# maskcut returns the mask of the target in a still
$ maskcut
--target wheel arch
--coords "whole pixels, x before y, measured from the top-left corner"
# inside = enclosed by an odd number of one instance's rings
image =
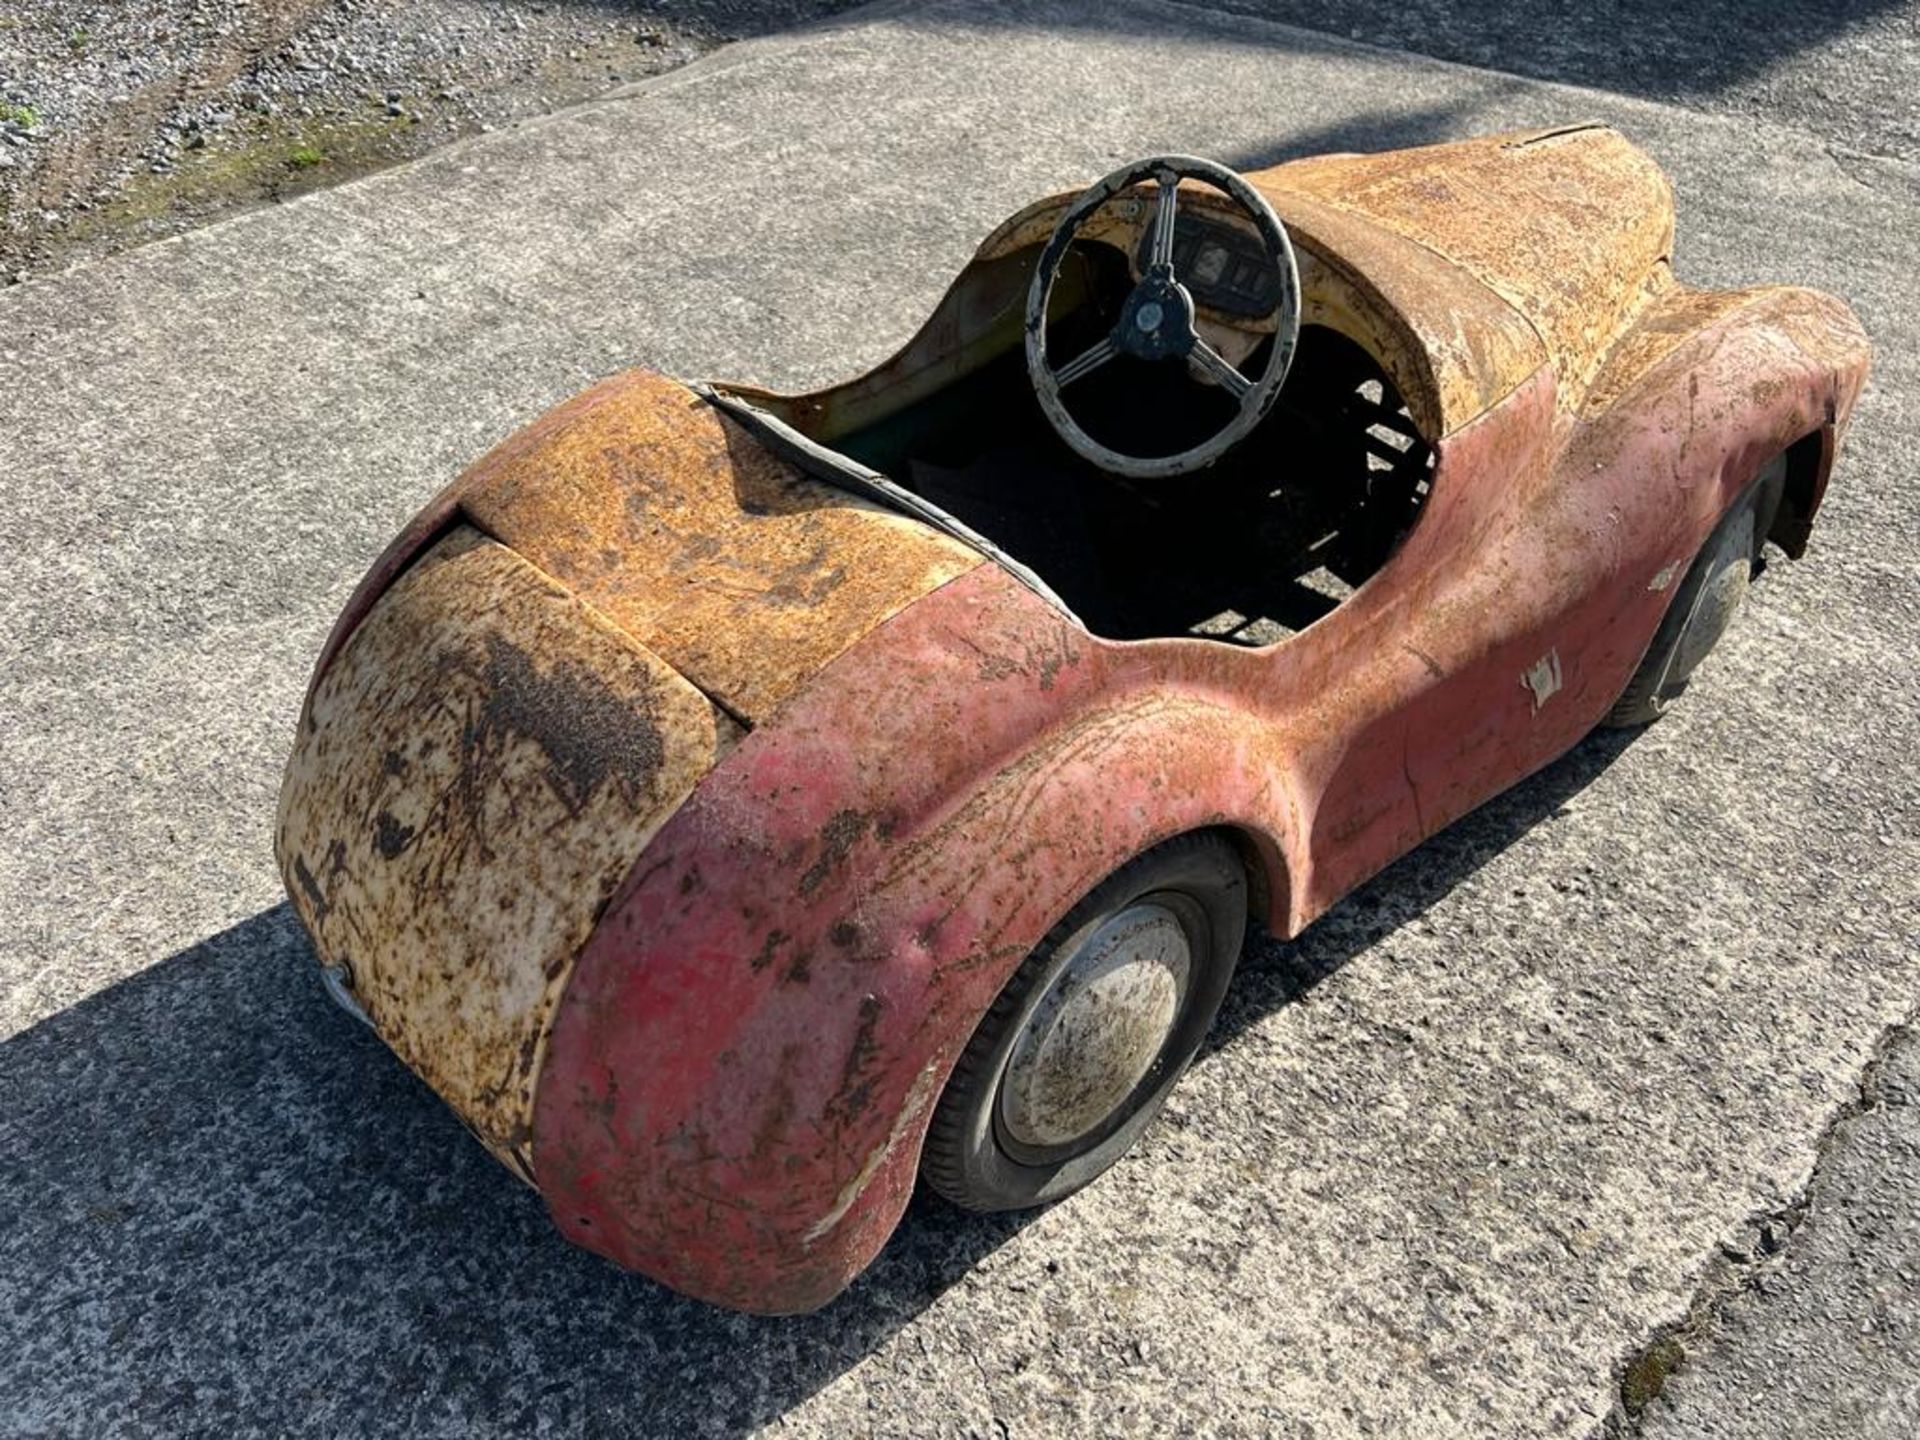
[[[1127,861],[1179,835],[1218,830],[1242,862],[1256,917],[1287,901],[1284,837],[1256,721],[1208,692],[1146,685],[1138,674],[1045,733],[937,812],[889,812],[883,796],[897,780],[875,756],[841,756],[832,800],[763,804],[850,741],[845,730],[774,724],[749,736],[662,833],[588,945],[561,1008],[534,1122],[544,1191],[555,1223],[573,1240],[690,1294],[742,1309],[779,1313],[814,1309],[842,1290],[885,1244],[911,1196],[933,1104],[982,1017],[1029,951],[1081,897]],[[995,668],[992,688],[1021,683]],[[1067,687],[1066,668],[1045,683]]]
[[[1246,872],[1249,916],[1270,928],[1284,923],[1291,897],[1290,869],[1278,837],[1262,827],[1243,820],[1200,828],[1218,832],[1232,845]]]
[[[1800,559],[1807,550],[1815,515],[1823,501],[1838,449],[1836,426],[1831,420],[1786,447],[1787,464],[1784,485],[1770,515],[1763,518],[1763,535],[1790,558]]]
[[[1638,447],[1648,458],[1671,447],[1667,435],[1684,437],[1672,464],[1677,472],[1689,462],[1698,475],[1703,453],[1719,460],[1691,516],[1695,545],[1768,462],[1785,451],[1789,469],[1780,502],[1762,532],[1794,559],[1802,554],[1870,364],[1870,343],[1857,318],[1842,300],[1795,285],[1732,291],[1695,290],[1675,284],[1655,300],[1622,339],[1581,402],[1587,438],[1616,446],[1651,428],[1659,433]]]

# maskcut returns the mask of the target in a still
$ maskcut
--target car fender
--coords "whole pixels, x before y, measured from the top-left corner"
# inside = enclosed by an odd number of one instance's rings
[[[1676,286],[1654,301],[1617,343],[1608,363],[1583,401],[1582,420],[1561,468],[1570,482],[1594,470],[1645,468],[1653,481],[1642,488],[1687,558],[1772,457],[1810,440],[1793,516],[1798,528],[1786,537],[1789,553],[1799,554],[1868,370],[1871,348],[1850,307],[1832,296],[1800,287],[1772,286],[1729,292],[1692,291]]]
[[[537,1165],[555,1222],[573,1240],[697,1297],[763,1313],[810,1310],[836,1295],[879,1251],[909,1200],[924,1130],[951,1065],[1004,981],[1064,911],[1124,861],[1175,833],[1226,825],[1245,839],[1262,866],[1256,883],[1284,906],[1290,784],[1261,719],[1192,677],[1170,682],[1139,664],[1133,647],[1097,643],[996,569],[981,568],[919,602],[843,657],[707,777],[650,848],[587,945],[559,1011],[535,1109]]]
[[[1348,641],[1372,594],[1420,594],[1375,645],[1378,700],[1305,731],[1337,736],[1336,761],[1312,807],[1311,862],[1295,892],[1297,929],[1399,853],[1567,750],[1601,721],[1638,665],[1694,555],[1719,519],[1775,455],[1790,453],[1788,482],[1773,535],[1800,548],[1865,373],[1867,344],[1849,310],[1831,297],[1785,286],[1730,294],[1676,289],[1641,315],[1577,410],[1562,403],[1549,372],[1440,444],[1433,508],[1387,567],[1339,614],[1290,645],[1312,647],[1337,635]],[[1383,670],[1404,653],[1430,665],[1431,684]]]

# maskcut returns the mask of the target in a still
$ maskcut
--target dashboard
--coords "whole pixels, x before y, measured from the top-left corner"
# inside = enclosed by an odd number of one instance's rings
[[[1280,303],[1282,278],[1258,237],[1236,226],[1186,208],[1175,217],[1174,272],[1198,304],[1226,316],[1266,320]],[[1142,272],[1148,265],[1153,229],[1143,225],[1135,262]]]

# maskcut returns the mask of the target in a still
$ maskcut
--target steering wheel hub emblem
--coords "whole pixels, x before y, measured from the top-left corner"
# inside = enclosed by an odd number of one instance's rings
[[[1213,463],[1257,425],[1279,395],[1301,327],[1298,274],[1291,242],[1268,202],[1239,175],[1213,162],[1185,156],[1159,156],[1136,162],[1103,178],[1077,198],[1062,215],[1037,263],[1027,298],[1025,348],[1029,374],[1041,407],[1059,435],[1075,452],[1112,473],[1147,479],[1190,473]],[[1179,181],[1196,179],[1229,196],[1249,218],[1280,278],[1271,349],[1264,370],[1256,379],[1244,375],[1197,330],[1193,297],[1176,278],[1174,260]],[[1117,357],[1146,361],[1182,360],[1194,376],[1221,389],[1237,406],[1233,418],[1207,440],[1171,455],[1141,456],[1116,451],[1089,436],[1066,407],[1061,392]],[[1047,316],[1053,285],[1070,246],[1095,213],[1118,194],[1150,180],[1157,186],[1148,263],[1109,335],[1057,369],[1047,355]]]
[[[1156,361],[1187,356],[1198,342],[1192,300],[1184,288],[1172,280],[1155,274],[1144,278],[1129,297],[1116,326],[1106,343],[1116,352],[1141,360]]]

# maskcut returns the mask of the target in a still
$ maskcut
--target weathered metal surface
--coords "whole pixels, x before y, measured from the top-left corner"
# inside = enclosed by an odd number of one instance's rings
[[[1521,267],[1513,223],[1468,224],[1452,211],[1531,202],[1555,210],[1550,266],[1593,217],[1537,187],[1594,141],[1573,134],[1509,148],[1564,156],[1507,191],[1486,146],[1462,157],[1455,184],[1424,190],[1383,161],[1367,215],[1260,176],[1300,243],[1307,304],[1382,353],[1437,451],[1421,521],[1385,566],[1329,616],[1280,644],[1257,650],[1182,638],[1115,643],[1092,636],[995,565],[961,565],[910,523],[831,534],[879,567],[897,547],[917,557],[861,602],[836,609],[841,583],[809,590],[813,551],[755,523],[818,510],[873,515],[824,486],[805,487],[667,382],[626,377],[573,402],[478,466],[456,502],[569,586],[631,635],[679,647],[673,656],[758,723],[687,795],[610,893],[559,999],[533,1103],[533,1167],[556,1224],[578,1242],[699,1297],[758,1311],[806,1310],[837,1294],[880,1248],[908,1200],[929,1109],[979,1017],[1025,955],[1083,892],[1160,838],[1220,826],[1243,842],[1270,927],[1288,936],[1419,840],[1568,748],[1606,712],[1639,661],[1687,563],[1730,500],[1782,449],[1813,436],[1822,478],[1866,373],[1866,339],[1840,302],[1797,289],[1697,297],[1671,283],[1651,224],[1620,229],[1621,258],[1580,268],[1562,293]],[[914,385],[962,365],[1002,314],[984,280],[890,372]],[[880,403],[872,379],[790,401],[793,418],[826,424]],[[976,281],[1059,214],[1041,206],[1002,230]],[[369,785],[348,753],[317,761],[313,787]],[[316,837],[282,849],[298,902],[307,869]],[[383,601],[333,663],[350,674],[362,636],[382,635]],[[719,536],[747,551],[733,606]],[[363,800],[337,808],[378,846],[379,821]],[[1415,237],[1429,203],[1454,227]],[[312,700],[314,724],[327,720],[330,669]],[[711,638],[707,626],[765,622],[758,632]]]
[[[1643,305],[1637,310],[1633,323],[1621,332],[1580,399],[1581,414],[1591,417],[1611,408],[1646,373],[1697,332],[1748,302],[1758,292],[1697,290],[1680,285],[1662,265]]]
[[[1773,365],[1802,370],[1809,363],[1864,365],[1857,322],[1844,305],[1821,293],[1789,286],[1765,286],[1733,291],[1696,290],[1675,283],[1662,290],[1623,332],[1583,397],[1582,415],[1589,420],[1635,398],[1634,391],[1643,381],[1672,381],[1665,364],[1678,350],[1699,348],[1704,337],[1744,330],[1772,339],[1773,364],[1764,355],[1754,355],[1749,362],[1755,384],[1771,385]]]
[[[1392,377],[1422,435],[1433,441],[1470,422],[1551,362],[1562,408],[1576,406],[1620,332],[1657,289],[1673,240],[1671,188],[1652,160],[1610,128],[1581,126],[1552,131],[1522,132],[1380,154],[1324,156],[1289,162],[1245,177],[1279,212],[1298,248],[1303,324],[1327,324],[1362,344]],[[964,275],[939,313],[898,355],[864,377],[803,397],[758,397],[783,403],[785,417],[825,439],[873,419],[873,403],[906,375],[940,373],[989,338],[985,328],[968,330],[962,312],[986,312],[997,338],[1005,309],[980,302]],[[984,270],[1042,245],[1074,198],[1070,193],[1032,204],[995,229],[975,254],[981,289],[995,294],[1006,281]],[[1132,254],[1151,210],[1144,202],[1122,196],[1088,222],[1083,234]],[[1205,190],[1182,188],[1181,202],[1229,219],[1233,209]]]
[[[757,723],[843,649],[913,600],[983,562],[981,555],[921,524],[809,479],[678,383],[646,371],[632,371],[593,387],[497,448],[470,471],[459,505],[475,523],[573,590],[738,717]]]
[[[1272,775],[1249,748],[1249,718],[1223,697],[1157,678],[1119,647],[1099,645],[998,569],[982,567],[927,597],[840,658],[707,778],[655,843],[590,943],[561,1007],[537,1107],[538,1161],[551,1214],[569,1237],[700,1297],[763,1312],[813,1308],[838,1291],[884,1242],[911,1190],[926,1114],[978,1015],[1061,907],[1104,875],[1115,852],[1220,819],[1223,795],[1263,818]]]
[[[1469,275],[1413,240],[1272,182],[1273,171],[1249,177],[1270,197],[1304,253],[1316,255],[1318,265],[1303,265],[1304,322],[1327,325],[1363,345],[1394,381],[1420,434],[1432,443],[1470,424],[1536,376],[1549,362],[1540,338],[1526,318]]]
[[[1566,749],[1597,722],[1631,674],[1669,596],[1653,582],[1690,558],[1725,503],[1777,449],[1850,407],[1865,364],[1864,340],[1833,301],[1835,322],[1699,331],[1644,374],[1636,399],[1568,432],[1546,369],[1441,444],[1429,511],[1392,561],[1330,617],[1276,647],[1252,651],[1183,639],[1111,644],[1074,627],[997,569],[981,569],[926,597],[840,657],[701,785],[609,908],[561,1007],[538,1111],[542,1186],[557,1224],[575,1240],[696,1295],[746,1309],[785,1311],[822,1304],[864,1266],[891,1230],[911,1190],[926,1111],[972,1027],[1016,965],[1074,899],[1131,856],[1172,833],[1225,825],[1262,861],[1270,927],[1288,935],[1421,839]]]
[[[472,529],[460,526],[437,543],[371,608],[315,687],[283,787],[276,848],[289,893],[324,962],[346,966],[355,997],[379,1033],[509,1167],[532,1180],[532,1099],[553,1006],[602,907],[654,832],[740,732],[673,671],[517,557]]]
[[[1303,324],[1330,326],[1363,345],[1393,380],[1421,434],[1433,440],[1467,423],[1516,389],[1547,362],[1547,352],[1527,319],[1460,268],[1409,238],[1274,182],[1275,169],[1246,177],[1277,210],[1296,246]],[[827,440],[870,423],[880,414],[976,367],[1020,338],[1020,304],[1035,256],[1074,197],[1070,194],[1036,202],[992,231],[927,324],[895,356],[864,375],[802,396],[735,387],[808,433]],[[1090,219],[1082,234],[1132,255],[1151,212],[1145,202],[1122,197]],[[1208,189],[1182,187],[1181,201],[1226,224],[1240,223],[1233,207]]]
[[[1445,256],[1510,303],[1538,329],[1558,376],[1562,406],[1575,405],[1640,296],[1645,277],[1672,254],[1673,208],[1670,185],[1651,158],[1609,127],[1591,125],[1474,138],[1460,142],[1378,154],[1313,157],[1274,168],[1259,179],[1364,218]]]

